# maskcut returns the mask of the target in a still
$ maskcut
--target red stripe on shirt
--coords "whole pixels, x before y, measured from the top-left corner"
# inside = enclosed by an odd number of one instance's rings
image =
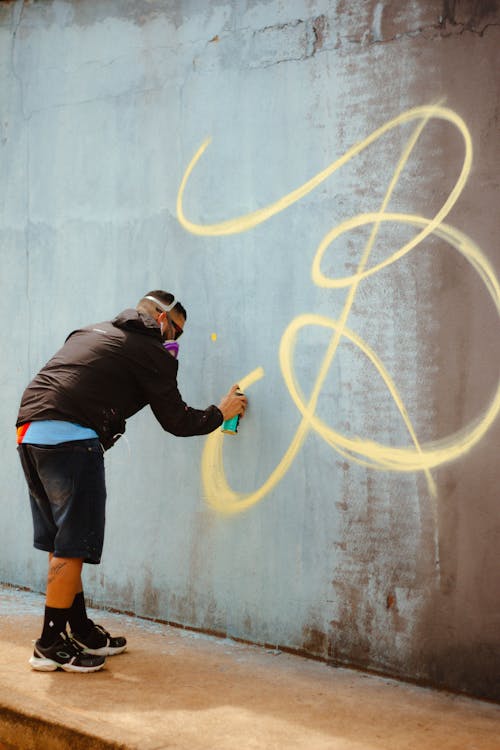
[[[23,441],[25,435],[30,426],[31,422],[27,422],[17,428],[17,444],[21,444]]]

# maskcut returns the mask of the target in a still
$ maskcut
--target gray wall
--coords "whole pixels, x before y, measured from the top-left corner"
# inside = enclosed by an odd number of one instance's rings
[[[499,118],[500,16],[495,3],[271,1],[0,2],[0,189],[3,322],[1,378],[2,522],[0,529],[0,580],[43,590],[46,560],[31,548],[31,526],[25,489],[14,448],[13,429],[22,388],[76,326],[109,318],[155,286],[173,290],[188,309],[188,327],[181,346],[180,389],[188,403],[201,407],[217,400],[234,381],[244,382],[251,406],[237,437],[177,439],[163,433],[147,408],[129,422],[127,434],[106,457],[109,492],[107,537],[102,565],[86,571],[86,592],[95,603],[404,677],[498,699],[500,600],[498,581],[499,387]],[[209,135],[212,139],[188,178],[179,213],[177,195],[191,158]],[[401,258],[394,255],[409,243],[415,246]],[[246,377],[260,367],[264,377]]]

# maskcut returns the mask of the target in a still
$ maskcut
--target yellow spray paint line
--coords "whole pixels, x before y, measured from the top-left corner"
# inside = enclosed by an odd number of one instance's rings
[[[470,143],[470,137],[463,119],[453,111],[439,105],[425,105],[408,110],[380,127],[365,139],[352,147],[342,156],[301,186],[269,205],[255,211],[222,222],[211,224],[198,224],[186,218],[183,205],[184,194],[189,178],[199,160],[212,141],[211,137],[206,138],[191,160],[181,181],[176,202],[177,217],[181,225],[189,232],[203,236],[218,236],[245,232],[279,213],[310,193],[331,175],[388,132],[414,120],[439,118],[454,124]],[[463,185],[458,189],[459,180],[453,192],[449,195],[447,213],[460,194]],[[467,174],[471,171],[468,165]]]
[[[472,163],[472,142],[466,124],[455,112],[440,105],[429,105],[414,108],[389,121],[297,189],[265,207],[245,215],[215,224],[199,225],[186,219],[183,209],[183,196],[190,175],[209,144],[210,138],[202,144],[189,164],[180,186],[177,201],[178,219],[187,231],[206,236],[224,235],[246,231],[272,217],[309,193],[334,172],[390,130],[416,120],[417,124],[404,149],[378,212],[359,214],[339,224],[326,234],[318,246],[311,268],[312,281],[321,288],[348,288],[348,294],[339,320],[312,314],[301,315],[292,320],[281,338],[279,356],[283,378],[293,401],[302,415],[302,419],[283,457],[260,488],[250,493],[238,493],[228,485],[223,466],[223,434],[217,431],[208,436],[202,458],[202,475],[207,502],[221,513],[236,513],[247,509],[265,497],[284,476],[291,466],[309,431],[313,430],[340,454],[360,464],[374,469],[404,472],[425,472],[431,497],[435,498],[436,488],[429,470],[465,454],[483,437],[500,412],[500,384],[489,406],[481,417],[455,434],[421,446],[402,398],[382,361],[363,339],[347,329],[346,325],[360,282],[386,268],[420,245],[426,237],[435,234],[463,254],[480,276],[500,315],[500,289],[493,267],[471,238],[442,222],[458,199],[467,181]],[[371,440],[346,437],[328,427],[315,413],[320,393],[342,337],[347,338],[372,362],[386,386],[400,414],[413,442],[414,448],[386,446]],[[447,199],[432,219],[410,214],[387,212],[387,206],[403,170],[425,127],[433,119],[440,119],[453,125],[462,135],[464,143],[464,157],[461,171]],[[300,329],[307,325],[331,328],[333,333],[309,399],[304,398],[294,376],[293,363],[295,340]],[[339,237],[349,231],[369,224],[374,225],[355,274],[340,278],[325,277],[321,270],[321,261],[328,247]],[[416,236],[377,265],[366,268],[382,221],[410,225],[420,230]],[[257,368],[239,381],[245,391],[265,375],[262,368]],[[433,514],[435,521],[438,515],[434,503]]]
[[[496,392],[485,412],[470,424],[449,437],[426,443],[418,453],[412,449],[382,446],[375,442],[346,438],[321,424],[315,414],[311,418],[311,426],[323,436],[334,448],[337,443],[343,450],[371,457],[376,467],[387,470],[409,472],[433,468],[464,455],[483,437],[495,420],[500,410],[500,383]],[[465,234],[444,223],[435,231],[435,235],[446,241],[468,259],[484,281],[500,317],[500,287],[489,262],[474,243]],[[292,339],[300,327],[307,324],[335,327],[337,323],[328,318],[320,316],[302,316],[292,321],[282,338],[282,347],[286,350],[282,355],[281,360],[287,362],[286,383],[292,382],[290,393],[299,410],[306,411],[293,384],[293,374],[290,368],[290,354],[293,350]],[[345,329],[344,335],[360,348],[374,364],[386,383],[389,390],[393,390],[389,385],[389,376],[380,360],[361,338]],[[419,227],[428,221],[420,217],[401,214],[386,214],[380,217],[382,221],[397,221]]]
[[[343,335],[346,322],[354,301],[360,281],[360,277],[370,257],[381,223],[380,218],[374,224],[373,228],[358,268],[357,277],[350,289],[340,320],[340,324],[330,346],[326,356],[311,399],[311,417],[314,414],[322,385],[337,351],[340,340]],[[429,114],[416,127],[405,148],[393,175],[380,209],[380,214],[384,213],[405,166],[423,130],[428,122]],[[418,452],[421,453],[419,442],[408,414],[394,385],[388,378],[384,377],[390,393],[399,410],[405,424]],[[429,470],[426,467],[425,471],[431,496],[436,497],[436,487]],[[433,503],[433,515],[436,520],[436,511]]]

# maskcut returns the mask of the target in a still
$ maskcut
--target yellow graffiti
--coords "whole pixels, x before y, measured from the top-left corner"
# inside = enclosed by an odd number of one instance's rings
[[[184,192],[191,173],[211,140],[205,141],[190,162],[180,185],[177,201],[177,212],[180,223],[190,232],[205,236],[225,235],[247,231],[282,211],[305,196],[346,163],[391,130],[411,122],[416,124],[395,169],[379,211],[358,215],[341,223],[325,235],[318,247],[312,265],[312,281],[321,288],[347,288],[347,297],[338,320],[312,314],[298,316],[289,324],[281,339],[279,356],[282,375],[291,397],[301,415],[301,421],[282,458],[265,482],[253,492],[241,493],[232,489],[227,482],[223,462],[223,433],[217,431],[207,437],[202,459],[202,475],[207,502],[219,512],[234,513],[243,511],[261,500],[278,484],[289,469],[309,432],[313,430],[338,452],[353,461],[375,469],[402,472],[425,472],[431,496],[435,499],[436,489],[430,470],[464,455],[483,437],[500,412],[500,383],[490,403],[482,415],[462,430],[439,440],[420,445],[400,394],[381,360],[362,338],[347,328],[346,324],[360,282],[407,255],[432,234],[438,236],[462,254],[479,274],[500,315],[500,289],[494,270],[486,257],[471,239],[455,228],[444,223],[445,218],[457,201],[467,181],[472,166],[472,141],[465,122],[454,111],[439,105],[429,105],[412,109],[389,121],[301,186],[275,202],[248,214],[214,224],[202,225],[189,221],[184,214],[183,203]],[[413,444],[409,447],[395,447],[359,438],[349,438],[330,428],[316,414],[317,403],[324,383],[342,338],[347,339],[365,355],[381,376],[402,418]],[[455,183],[445,202],[432,219],[410,214],[387,212],[387,207],[402,171],[427,124],[434,119],[444,120],[453,125],[463,137],[464,153],[462,167]],[[332,335],[308,400],[301,392],[293,372],[294,349],[297,333],[306,326],[318,326],[332,330]],[[321,270],[321,263],[327,249],[342,235],[356,228],[372,224],[372,230],[355,274],[339,278],[326,277]],[[420,231],[413,238],[380,263],[369,267],[369,258],[382,221],[409,225]],[[246,391],[265,374],[261,367],[241,379],[240,384]]]

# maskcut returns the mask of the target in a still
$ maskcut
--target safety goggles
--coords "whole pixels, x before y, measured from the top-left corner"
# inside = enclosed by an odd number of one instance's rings
[[[172,318],[169,314],[174,307],[177,303],[175,297],[169,305],[165,305],[156,298],[152,296],[148,295],[144,298],[152,301],[164,312],[165,312],[170,325],[174,329],[175,333],[174,340],[178,340],[182,334],[183,330]]]

